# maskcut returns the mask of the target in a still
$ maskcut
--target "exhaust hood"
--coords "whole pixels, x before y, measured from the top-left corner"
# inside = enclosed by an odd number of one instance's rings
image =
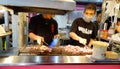
[[[0,0],[0,5],[3,5],[14,10],[16,12],[34,12],[45,13],[60,14],[65,14],[67,12],[74,10],[76,6],[76,4],[74,0]]]

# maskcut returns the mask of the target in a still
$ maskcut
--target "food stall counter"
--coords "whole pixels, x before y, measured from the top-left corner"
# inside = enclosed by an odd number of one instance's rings
[[[87,56],[2,56],[4,57],[0,57],[0,66],[11,66],[16,65],[21,66],[26,65],[30,66],[28,65],[86,65],[87,64],[92,65],[99,64],[103,64],[108,65],[106,64],[110,65],[108,64],[114,64],[115,65],[120,64],[120,60],[118,61],[119,60],[115,61],[117,60],[113,61],[104,60],[102,61],[98,61],[94,62],[90,60]]]

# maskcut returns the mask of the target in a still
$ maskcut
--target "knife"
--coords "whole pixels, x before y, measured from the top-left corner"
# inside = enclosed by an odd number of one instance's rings
[[[43,43],[47,45],[48,47],[48,43],[44,41]]]

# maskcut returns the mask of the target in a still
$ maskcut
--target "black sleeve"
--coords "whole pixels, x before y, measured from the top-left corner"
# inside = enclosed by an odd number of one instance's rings
[[[95,39],[97,35],[97,31],[98,31],[96,28],[95,24],[93,24],[93,30],[91,38],[94,39]]]
[[[78,25],[77,24],[77,20],[78,19],[74,20],[70,30],[70,32],[76,32],[77,30]]]
[[[58,24],[54,19],[55,24],[54,22],[55,28],[54,35],[58,34]]]
[[[30,20],[29,27],[29,34],[30,32],[35,33],[35,27],[38,26],[34,24],[36,24],[36,20],[32,17]]]

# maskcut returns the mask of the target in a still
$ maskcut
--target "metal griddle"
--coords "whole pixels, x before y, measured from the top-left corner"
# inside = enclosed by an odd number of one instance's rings
[[[61,52],[57,52],[52,50],[52,52],[46,52],[40,53],[42,52],[33,53],[30,51],[32,46],[28,46],[30,47],[24,47],[20,48],[19,53],[19,55],[36,55],[49,56],[82,56],[87,54],[72,54]],[[62,49],[62,46],[58,46],[60,47],[55,47],[53,48],[58,48]]]

